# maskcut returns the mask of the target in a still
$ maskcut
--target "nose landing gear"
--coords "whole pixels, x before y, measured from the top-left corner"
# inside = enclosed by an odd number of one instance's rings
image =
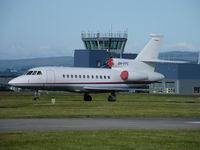
[[[39,94],[38,90],[35,91],[35,95],[34,99],[35,101],[39,101],[40,100],[39,95],[40,97],[40,92]]]

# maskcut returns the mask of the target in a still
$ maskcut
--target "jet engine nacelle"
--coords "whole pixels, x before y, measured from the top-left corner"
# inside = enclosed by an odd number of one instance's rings
[[[124,70],[126,71],[122,71],[120,75],[121,79],[125,81],[144,81],[148,80],[149,81],[156,81],[164,79],[164,76],[161,74],[156,72],[152,72],[146,73],[140,72],[128,71]]]
[[[122,71],[120,76],[122,80],[129,81],[144,81],[148,79],[148,75],[144,73],[140,72],[135,72],[129,71],[131,72],[126,71]]]

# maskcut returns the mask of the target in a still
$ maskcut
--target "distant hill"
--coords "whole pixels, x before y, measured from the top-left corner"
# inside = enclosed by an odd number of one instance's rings
[[[61,57],[57,57],[41,58],[28,59],[10,60],[0,60],[0,73],[5,72],[12,71],[10,72],[20,71],[24,71],[34,67],[45,66],[73,66],[74,62],[74,58],[71,56],[65,56]]]

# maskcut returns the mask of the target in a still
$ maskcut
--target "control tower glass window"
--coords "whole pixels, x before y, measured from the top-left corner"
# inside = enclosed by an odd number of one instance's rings
[[[94,33],[82,33],[82,40],[84,43],[85,48],[88,50],[108,50],[113,53],[118,53],[122,54],[124,50],[127,39],[127,33]]]
[[[91,42],[92,44],[92,49],[98,49],[98,45],[97,41],[93,41]]]
[[[117,49],[117,43],[119,42],[115,41],[114,44],[113,49]]]
[[[112,40],[110,43],[110,49],[113,49],[114,42]]]
[[[108,41],[104,41],[105,50],[106,49],[108,49],[109,42]]]
[[[90,41],[85,41],[86,50],[87,49],[91,49],[91,46]]]
[[[104,49],[104,45],[103,41],[99,41],[100,49]]]
[[[118,43],[117,49],[122,49],[122,42],[120,40]]]

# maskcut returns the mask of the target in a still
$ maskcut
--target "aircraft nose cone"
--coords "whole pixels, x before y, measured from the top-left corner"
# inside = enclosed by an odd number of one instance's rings
[[[21,78],[23,77],[19,77],[15,78],[9,81],[8,84],[12,86],[16,86],[20,84],[21,82]]]
[[[16,82],[15,83],[15,79],[13,79],[9,81],[8,84],[13,86]]]
[[[23,76],[18,76],[20,77],[17,77],[9,81],[8,84],[15,87],[24,87],[24,86],[27,82],[26,83],[27,79]]]

